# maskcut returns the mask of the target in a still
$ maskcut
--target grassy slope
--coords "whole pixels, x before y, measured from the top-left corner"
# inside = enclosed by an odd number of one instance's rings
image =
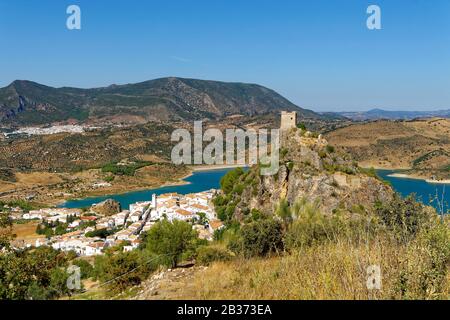
[[[425,175],[432,170],[445,175],[444,169],[450,165],[450,119],[427,119],[429,120],[403,121],[378,121],[369,123],[353,125],[330,132],[325,136],[331,144],[337,146],[352,154],[362,166],[370,166],[382,168],[397,168],[412,169],[419,175]]]

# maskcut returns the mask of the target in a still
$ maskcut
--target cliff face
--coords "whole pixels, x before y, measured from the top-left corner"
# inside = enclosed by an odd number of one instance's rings
[[[303,198],[312,202],[316,201],[325,214],[331,214],[338,211],[358,212],[365,211],[371,211],[375,202],[379,200],[383,202],[394,196],[392,188],[376,177],[373,172],[368,172],[358,167],[356,163],[350,159],[349,155],[336,152],[333,147],[329,146],[327,141],[320,136],[316,138],[309,133],[298,129],[292,129],[284,134],[281,141],[280,158],[280,168],[277,174],[273,176],[260,176],[258,167],[254,167],[240,177],[240,182],[244,187],[242,193],[237,197],[238,202],[235,213],[238,218],[248,210],[257,209],[263,213],[272,214],[282,199],[286,199],[290,205]]]

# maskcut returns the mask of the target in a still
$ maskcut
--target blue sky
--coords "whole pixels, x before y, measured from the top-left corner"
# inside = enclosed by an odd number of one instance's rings
[[[272,88],[300,106],[322,111],[329,110],[363,110],[376,107],[394,110],[430,110],[450,107],[450,0],[391,0],[387,1],[341,0],[290,1],[284,0],[173,0],[169,1],[117,0],[64,0],[52,1],[0,0],[0,86],[5,86],[16,79],[27,79],[53,86],[93,87],[136,82],[167,76],[175,76],[217,80],[257,83]],[[82,29],[70,31],[66,27],[66,7],[72,3],[81,7]],[[367,30],[366,25],[366,10],[369,4],[378,4],[381,9],[382,30]]]

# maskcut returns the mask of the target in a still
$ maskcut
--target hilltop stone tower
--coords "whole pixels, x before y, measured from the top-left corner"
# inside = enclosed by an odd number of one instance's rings
[[[297,122],[297,114],[295,111],[291,112],[286,111],[282,111],[281,114],[281,121],[280,130],[282,131],[286,131],[292,128],[296,128]]]

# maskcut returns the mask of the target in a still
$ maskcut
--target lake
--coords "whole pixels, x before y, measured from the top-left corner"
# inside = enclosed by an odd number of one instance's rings
[[[393,177],[388,176],[393,173],[399,172],[400,171],[388,170],[377,170],[377,174],[383,179],[389,181],[394,189],[403,196],[405,197],[412,193],[416,194],[417,198],[426,204],[433,205],[436,209],[438,206],[437,202],[430,203],[430,197],[435,198],[437,193],[442,200],[443,191],[445,191],[444,198],[444,213],[450,208],[450,184],[441,184],[429,183],[424,180],[407,178]]]
[[[91,206],[91,205],[105,200],[111,198],[120,202],[123,208],[128,208],[130,204],[140,201],[150,201],[153,193],[158,195],[164,193],[175,192],[181,194],[185,194],[198,192],[215,188],[219,188],[220,179],[224,174],[233,169],[223,169],[194,172],[191,176],[185,179],[189,184],[174,186],[170,186],[140,191],[135,191],[127,193],[88,198],[77,200],[71,200],[59,206],[69,208],[78,208]],[[385,180],[390,181],[394,189],[404,197],[414,192],[421,201],[428,204],[430,197],[436,196],[436,190],[441,197],[445,187],[446,193],[444,198],[446,203],[446,209],[450,208],[448,205],[450,202],[450,185],[436,184],[427,183],[425,180],[391,177],[388,176],[396,171],[390,170],[377,170],[378,175]],[[431,204],[437,208],[437,202]]]
[[[107,199],[113,199],[121,203],[122,208],[127,209],[130,204],[140,201],[151,201],[152,194],[154,193],[158,195],[165,193],[170,193],[175,192],[181,194],[193,193],[213,189],[218,189],[220,185],[220,178],[232,169],[228,168],[226,169],[222,169],[203,171],[197,171],[184,180],[189,183],[183,185],[162,187],[140,191],[136,191],[120,194],[93,197],[77,200],[70,200],[59,206],[59,207],[72,208],[77,208],[88,207],[95,203],[103,201]]]

